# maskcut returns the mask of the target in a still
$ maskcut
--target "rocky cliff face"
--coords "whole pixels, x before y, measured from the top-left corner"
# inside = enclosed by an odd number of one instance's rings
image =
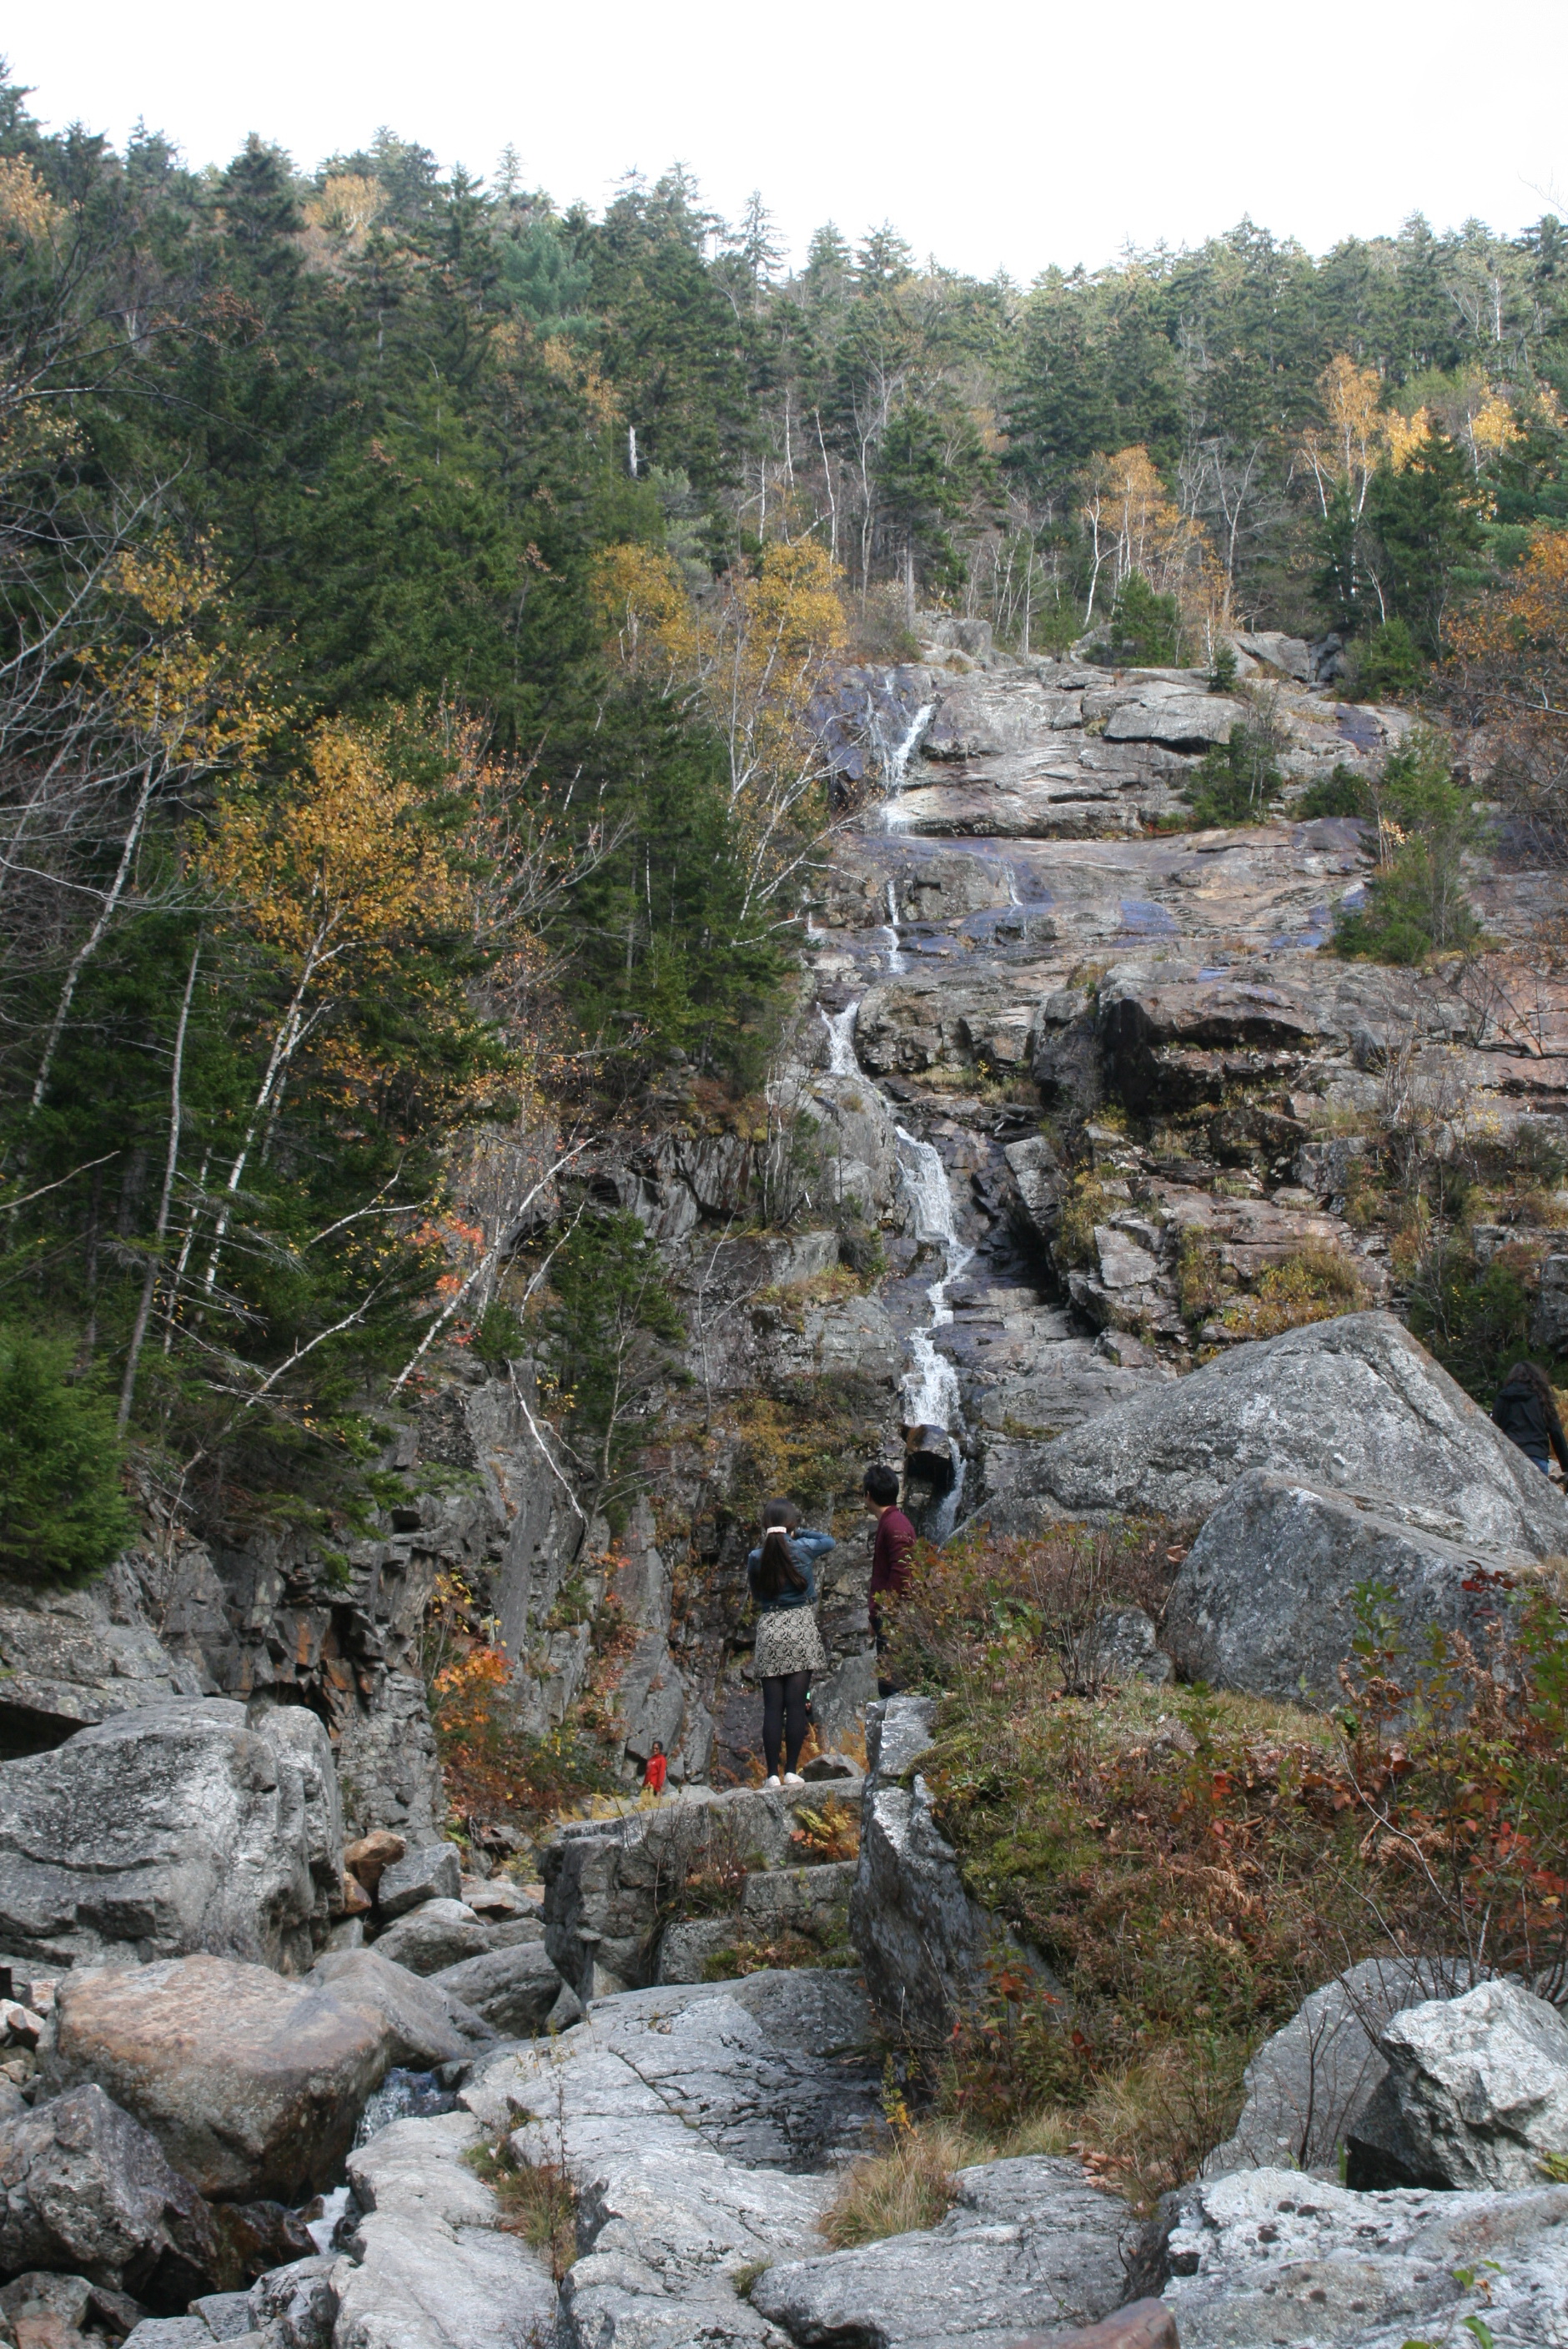
[[[1001,1524],[1060,1485],[1053,1444],[1228,1348],[1289,1325],[1302,1281],[1339,1283],[1314,1311],[1400,1305],[1387,1233],[1357,1189],[1369,1135],[1414,1100],[1430,1122],[1568,1143],[1568,991],[1530,970],[1525,941],[1552,889],[1542,874],[1475,873],[1474,893],[1497,947],[1473,964],[1407,973],[1319,957],[1337,903],[1357,901],[1367,865],[1358,823],[1288,821],[1289,797],[1336,763],[1374,768],[1403,730],[1398,715],[1342,704],[1292,639],[1241,639],[1243,687],[1268,694],[1286,777],[1287,820],[1223,833],[1159,833],[1196,760],[1245,712],[1191,672],[1124,673],[995,655],[985,631],[935,623],[918,663],[844,676],[833,720],[846,804],[809,924],[807,979],[761,1126],[715,1114],[678,1069],[645,1099],[641,1128],[593,1164],[594,1193],[637,1214],[658,1244],[686,1318],[686,1382],[662,1398],[645,1503],[617,1542],[584,1518],[553,1454],[524,1363],[497,1377],[455,1350],[384,1414],[384,1464],[406,1492],[335,1559],[298,1530],[151,1543],[90,1593],[0,1603],[1,1736],[26,1754],[127,1705],[208,1692],[311,1708],[334,1741],[348,1826],[434,1833],[443,1812],[421,1675],[420,1634],[439,1576],[459,1578],[515,1661],[533,1727],[558,1725],[590,1682],[595,1616],[613,1597],[619,1632],[606,1696],[628,1776],[659,1741],[678,1781],[738,1773],[755,1747],[757,1705],[747,1679],[743,1558],[764,1488],[794,1485],[841,1534],[824,1575],[823,1625],[834,1670],[815,1693],[824,1740],[853,1735],[872,1693],[856,1498],[863,1462],[909,1447],[911,1496],[935,1535],[979,1509]],[[504,1219],[495,1141],[474,1154],[475,1212],[487,1229]],[[1542,1228],[1542,1315],[1550,1321],[1568,1237]]]

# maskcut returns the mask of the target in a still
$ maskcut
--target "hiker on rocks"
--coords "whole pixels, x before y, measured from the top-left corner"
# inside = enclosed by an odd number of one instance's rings
[[[1495,1424],[1548,1475],[1553,1451],[1568,1477],[1568,1444],[1551,1384],[1540,1369],[1527,1361],[1515,1362],[1496,1398],[1491,1416]]]
[[[881,1661],[892,1646],[886,1610],[888,1599],[903,1598],[913,1582],[912,1555],[916,1534],[913,1526],[898,1506],[900,1485],[896,1470],[877,1463],[867,1469],[862,1485],[868,1507],[877,1516],[869,1599],[870,1620],[879,1661],[878,1694],[884,1699],[896,1692],[896,1682],[881,1674]]]
[[[661,1795],[665,1790],[667,1774],[667,1762],[663,1744],[655,1741],[650,1756],[645,1764],[643,1781],[644,1786],[655,1796]]]
[[[759,1611],[754,1665],[764,1696],[764,1745],[768,1766],[767,1787],[802,1785],[796,1767],[807,1731],[807,1702],[812,1674],[828,1667],[816,1617],[816,1561],[835,1547],[831,1535],[801,1530],[799,1508],[785,1498],[769,1501],[763,1517],[763,1539],[748,1559],[748,1581]]]

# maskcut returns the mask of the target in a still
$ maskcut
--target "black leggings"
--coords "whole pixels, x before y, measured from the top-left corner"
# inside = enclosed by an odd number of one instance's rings
[[[799,1671],[789,1674],[765,1677],[761,1682],[764,1701],[764,1745],[769,1775],[779,1775],[781,1742],[787,1754],[786,1768],[794,1772],[807,1732],[807,1701],[810,1678],[810,1671]]]

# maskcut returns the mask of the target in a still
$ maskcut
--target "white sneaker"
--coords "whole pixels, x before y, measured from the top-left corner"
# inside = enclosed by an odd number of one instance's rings
[[[806,1783],[801,1775],[794,1772],[785,1773],[782,1783],[786,1786],[796,1785],[801,1785]]]
[[[766,1777],[763,1783],[764,1790],[779,1788],[781,1784],[779,1776],[775,1773]]]

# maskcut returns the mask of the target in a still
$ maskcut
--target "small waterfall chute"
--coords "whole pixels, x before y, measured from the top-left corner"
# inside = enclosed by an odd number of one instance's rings
[[[891,745],[882,736],[880,723],[873,730],[884,776],[883,823],[887,828],[896,829],[908,820],[899,805],[909,764],[934,713],[935,703],[923,703],[915,710],[904,733]]]
[[[890,876],[885,885],[884,902],[889,919],[879,933],[888,939],[888,968],[890,975],[901,975],[906,968],[906,959],[901,950],[901,936],[895,884]]]
[[[829,1038],[829,1072],[833,1075],[858,1076],[861,1072],[854,1044],[855,1025],[859,1009],[857,998],[837,1014],[829,1014],[825,1007],[818,1006]]]
[[[934,1332],[954,1319],[946,1291],[975,1254],[959,1237],[946,1168],[936,1147],[895,1123],[901,1173],[913,1212],[916,1242],[936,1252],[941,1270],[926,1289],[930,1319],[909,1338],[910,1366],[903,1380],[906,1481],[930,1493],[932,1505],[923,1514],[924,1530],[934,1542],[944,1539],[956,1522],[965,1480],[965,1464],[957,1439],[964,1424],[957,1368],[934,1344]],[[858,999],[833,1014],[818,1006],[828,1037],[830,1074],[863,1076],[855,1048]],[[885,1103],[887,1097],[864,1080]]]

